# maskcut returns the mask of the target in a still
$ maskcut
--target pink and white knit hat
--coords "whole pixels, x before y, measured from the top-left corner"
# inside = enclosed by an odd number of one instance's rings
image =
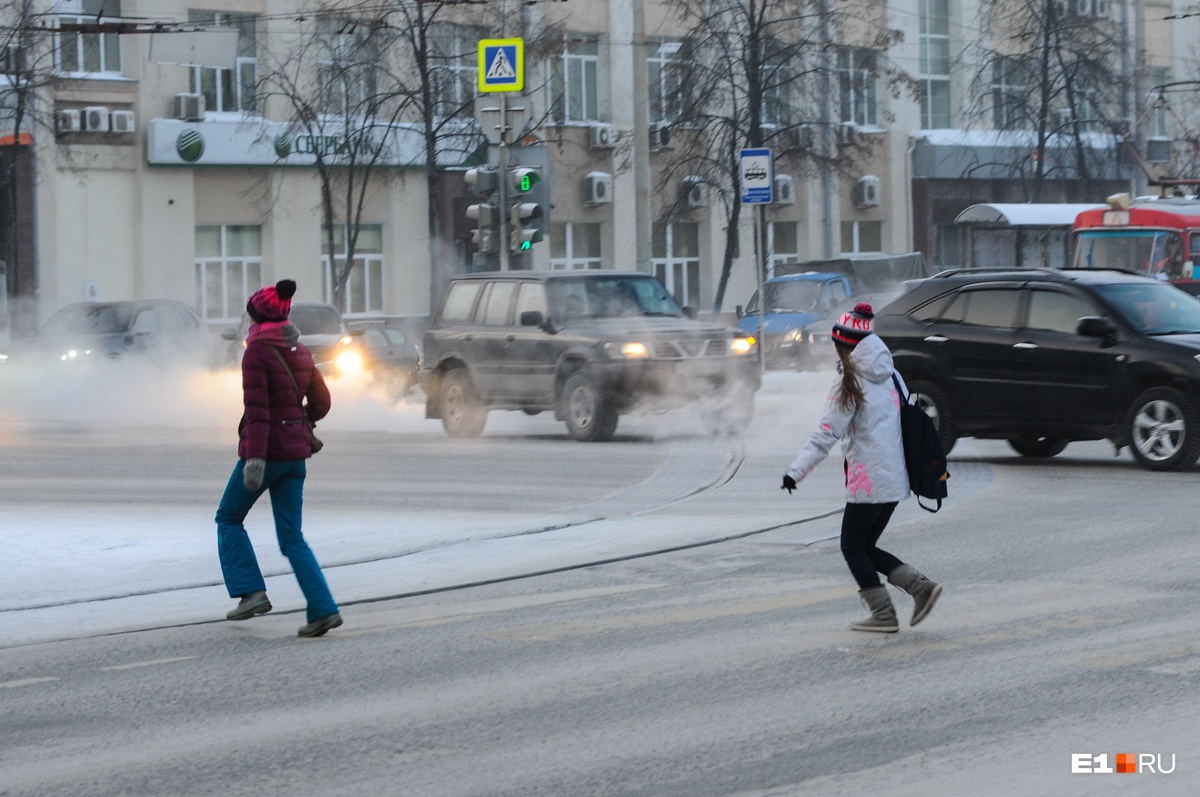
[[[863,339],[872,333],[873,308],[869,303],[860,302],[850,311],[843,313],[835,323],[831,334],[835,342],[840,343],[852,348]]]

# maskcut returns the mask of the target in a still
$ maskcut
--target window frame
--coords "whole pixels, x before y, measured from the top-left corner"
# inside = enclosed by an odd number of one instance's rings
[[[558,125],[587,125],[600,121],[599,89],[600,85],[600,58],[599,37],[580,34],[568,34],[564,39],[563,48],[558,57],[549,59],[550,79],[550,92],[549,115]],[[578,89],[580,96],[577,102],[571,90],[574,70],[581,70]],[[573,109],[578,105],[578,117]],[[578,52],[582,49],[595,52]]]
[[[878,53],[870,48],[846,47],[839,50],[837,56],[837,64],[839,87],[839,121],[853,123],[861,127],[877,127],[877,109],[878,101],[875,74]]]
[[[248,297],[261,286],[263,270],[262,239],[263,230],[261,225],[243,224],[207,224],[194,226],[194,236],[198,239],[201,230],[219,229],[219,254],[214,256],[195,254],[194,259],[197,289],[197,312],[205,322],[239,323]],[[235,228],[257,230],[258,255],[230,254],[230,231]],[[210,315],[209,274],[215,266],[220,272],[220,285],[219,290],[222,315]],[[231,272],[235,269],[241,270],[238,279],[231,279]]]
[[[189,23],[207,25],[220,28],[234,27],[238,28],[238,52],[233,69],[218,67],[194,66],[189,68],[189,83],[192,93],[204,94],[206,102],[206,113],[239,113],[254,114],[257,109],[257,15],[198,9],[189,9]],[[210,107],[208,101],[210,93],[204,90],[205,78],[210,74],[212,81],[212,92],[216,100]],[[233,102],[229,103],[224,95],[231,90]],[[254,56],[242,55],[246,51],[255,52]]]
[[[383,223],[364,223],[359,225],[352,269],[347,279],[343,299],[343,306],[337,309],[347,318],[383,312],[385,264],[383,249]],[[322,248],[321,258],[323,277],[323,294],[325,302],[332,304],[334,275],[345,261],[350,224],[334,224],[338,250],[331,256],[326,250],[328,240],[327,229],[323,225],[321,234]],[[380,244],[377,251],[363,248],[363,234],[365,230],[377,231]],[[354,292],[356,273],[361,273],[361,293]],[[360,310],[354,306],[359,295],[362,299]]]

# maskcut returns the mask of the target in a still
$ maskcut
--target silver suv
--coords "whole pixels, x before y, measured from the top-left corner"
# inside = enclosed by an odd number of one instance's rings
[[[660,282],[647,274],[604,271],[520,271],[465,275],[451,280],[437,314],[424,336],[421,381],[427,397],[426,416],[441,420],[450,436],[465,437],[481,435],[489,409],[521,410],[531,415],[552,410],[576,441],[611,440],[621,414],[699,404],[706,427],[715,433],[740,433],[749,425],[760,378],[753,339],[731,328],[699,322],[676,303]]]

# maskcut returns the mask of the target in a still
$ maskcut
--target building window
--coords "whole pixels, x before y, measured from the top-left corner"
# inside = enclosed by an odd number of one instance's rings
[[[551,117],[559,123],[599,121],[598,97],[599,46],[595,40],[567,39],[561,57],[551,61]]]
[[[762,124],[769,127],[786,127],[792,123],[792,87],[796,76],[791,65],[794,59],[794,53],[773,42],[763,44],[763,63],[760,70],[762,95],[761,112]]]
[[[842,253],[882,252],[882,221],[842,221],[841,225]]]
[[[550,247],[550,267],[554,269],[599,269],[603,266],[601,250],[600,224],[596,223],[569,222],[551,224]]]
[[[481,29],[455,24],[439,23],[431,27],[429,38],[430,69],[433,88],[434,115],[444,119],[471,112],[477,91],[477,46],[479,38],[484,38],[484,33]]]
[[[951,126],[950,71],[949,0],[920,0],[920,85],[922,124],[925,129],[947,128]]]
[[[217,12],[189,10],[189,22],[207,27],[234,28],[238,29],[237,56],[234,69],[206,67],[191,67],[191,91],[205,96],[205,110],[216,112],[254,112],[256,105],[255,100],[257,79],[256,38],[256,22],[254,16]]]
[[[198,300],[197,304],[201,317],[207,320],[237,323],[244,309],[246,301],[262,284],[262,242],[261,227],[256,225],[205,225],[195,227],[195,258]]]
[[[688,45],[679,41],[649,42],[647,49],[649,120],[651,124],[667,124],[677,122],[687,114],[691,99],[691,82],[687,79],[691,64]]]
[[[1160,138],[1169,138],[1167,127],[1167,112],[1164,104],[1158,104],[1152,108],[1147,119],[1148,123],[1147,133],[1149,137]],[[1152,104],[1159,99],[1159,93],[1154,91],[1155,87],[1160,87],[1170,82],[1169,69],[1154,66],[1148,70],[1148,85],[1152,92],[1148,100]]]
[[[60,31],[56,36],[57,68],[61,74],[122,74],[120,36],[116,32],[87,33]],[[64,10],[80,12],[79,16],[64,15],[57,18],[58,27],[116,21],[121,15],[120,0],[68,0],[63,6]]]
[[[345,21],[326,20],[321,23],[321,53],[317,61],[318,76],[322,111],[328,115],[367,118],[375,115],[376,106],[382,99],[377,92],[377,72],[380,60],[378,35],[374,29]]]
[[[1030,76],[1028,67],[1020,58],[1008,56],[997,57],[994,65],[993,102],[993,117],[994,129],[999,130],[1013,129],[1026,121],[1027,117],[1025,113],[1026,97],[1030,87]]]
[[[798,223],[793,221],[783,221],[781,222],[772,222],[767,225],[767,240],[766,244],[768,273],[773,273],[777,265],[799,262],[798,241]]]
[[[655,276],[666,288],[680,305],[700,306],[699,224],[695,223],[667,223],[655,222],[652,232],[652,266]]]
[[[839,50],[838,59],[840,101],[840,121],[854,123],[860,126],[873,126],[877,125],[876,112],[875,52],[869,49],[857,48]]]
[[[346,282],[342,312],[348,315],[383,311],[383,277],[382,224],[364,224],[359,226],[352,267]],[[325,301],[332,302],[334,281],[346,266],[346,256],[349,226],[340,224],[334,226],[335,251],[332,259],[329,254],[327,234],[323,230],[322,239]]]

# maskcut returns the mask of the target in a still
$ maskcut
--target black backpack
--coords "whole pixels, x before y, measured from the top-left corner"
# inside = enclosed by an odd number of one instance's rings
[[[941,509],[942,500],[948,496],[947,483],[949,475],[946,469],[946,454],[937,430],[933,422],[921,408],[909,402],[910,396],[904,394],[897,376],[893,372],[893,380],[902,399],[900,410],[901,429],[906,467],[912,492],[917,495],[919,505],[928,512],[936,512]],[[921,498],[938,501],[935,509],[921,503]]]

